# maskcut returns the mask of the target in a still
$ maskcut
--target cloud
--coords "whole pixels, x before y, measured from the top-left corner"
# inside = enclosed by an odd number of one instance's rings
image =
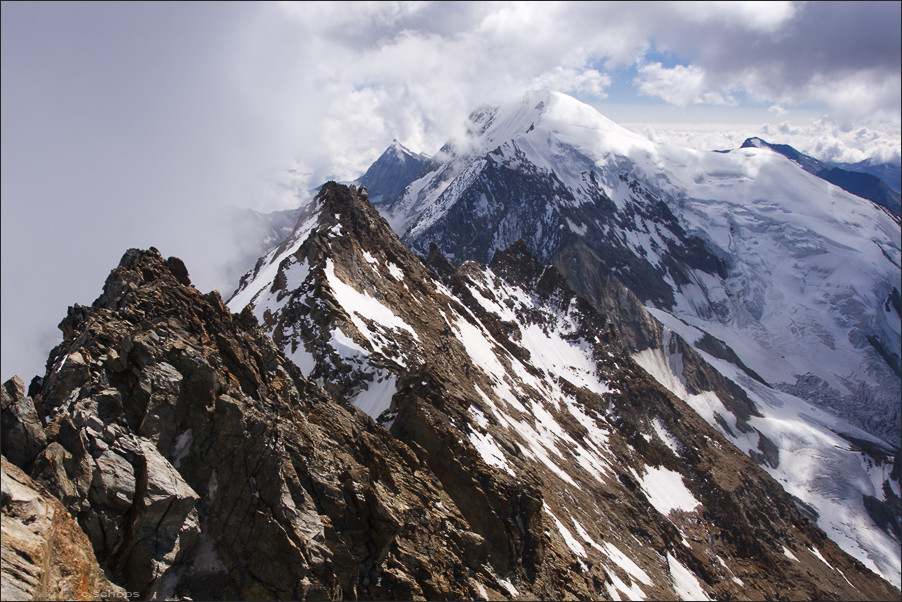
[[[603,74],[593,68],[582,71],[574,69],[567,69],[560,67],[555,67],[552,71],[543,73],[533,79],[533,87],[552,89],[571,94],[590,96],[600,100],[608,96],[605,89],[611,85],[611,77],[607,74]]]
[[[855,163],[869,158],[879,162],[899,163],[902,159],[902,130],[899,126],[884,122],[868,127],[850,128],[832,119],[822,117],[803,123],[782,122],[759,124],[744,124],[711,123],[690,125],[664,124],[647,125],[636,124],[627,126],[659,143],[704,150],[722,150],[738,148],[748,137],[759,137],[771,143],[787,144],[804,153],[825,161]]]
[[[891,6],[862,3],[830,3],[830,7],[792,2],[537,3],[533,2],[472,3],[398,2],[330,3],[283,3],[261,14],[256,31],[247,33],[261,59],[250,65],[252,87],[264,98],[298,96],[301,108],[311,93],[330,99],[314,113],[289,110],[286,120],[314,118],[320,125],[316,138],[325,138],[330,165],[310,156],[304,159],[315,179],[329,174],[349,179],[365,169],[377,151],[395,137],[416,151],[432,153],[450,136],[461,133],[466,115],[474,106],[511,100],[529,87],[546,86],[599,100],[610,95],[616,69],[636,65],[635,90],[675,105],[736,105],[747,100],[785,108],[816,103],[833,109],[842,121],[899,119],[899,29]],[[672,52],[682,64],[666,66],[649,58],[651,52]],[[261,85],[257,71],[262,61],[279,71]],[[273,44],[273,29],[291,42],[287,52]],[[855,30],[839,32],[850,22]]]
[[[847,124],[823,117],[806,124],[799,125],[782,122],[778,124],[764,124],[760,129],[762,137],[770,136],[779,142],[789,144],[804,152],[822,160],[853,163],[869,159],[881,162],[899,163],[902,159],[902,130],[899,126],[885,122],[868,126],[849,127]]]
[[[690,59],[693,67],[704,70],[706,89],[726,95],[738,89],[759,102],[793,105],[820,103],[838,113],[843,120],[851,121],[862,118],[900,120],[900,75],[902,48],[900,4],[880,2],[830,2],[785,4],[754,3],[773,14],[757,21],[750,15],[748,4],[738,3],[730,9],[722,5],[709,6],[706,18],[698,17],[674,20],[673,28],[656,36],[656,47]],[[869,98],[866,93],[869,88],[876,93]],[[714,28],[712,19],[717,19],[720,25]]]
[[[858,120],[867,115],[870,121],[880,120],[885,121],[898,120],[898,114],[891,107],[898,107],[902,101],[900,95],[901,81],[899,73],[894,76],[875,70],[867,70],[848,74],[841,77],[828,78],[820,75],[811,78],[803,89],[794,96],[787,97],[783,102],[793,102],[818,101],[833,108],[834,116],[848,123]]]
[[[678,65],[672,68],[665,68],[660,62],[642,65],[638,70],[639,74],[635,81],[638,86],[640,93],[650,96],[657,96],[669,103],[682,107],[691,104],[736,104],[735,100],[730,96],[712,89],[707,85],[705,71],[699,67]]]
[[[674,2],[673,6],[675,10],[685,21],[720,27],[738,27],[764,33],[773,33],[778,31],[794,17],[798,9],[797,3],[782,1],[763,2],[753,1],[698,1],[694,2]]]

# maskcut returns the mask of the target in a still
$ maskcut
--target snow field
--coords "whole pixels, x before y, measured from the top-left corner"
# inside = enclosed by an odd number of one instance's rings
[[[671,576],[674,589],[681,600],[688,601],[705,601],[710,600],[701,585],[696,575],[669,553],[667,555],[667,561]]]
[[[405,322],[387,307],[366,293],[361,293],[337,277],[334,271],[334,262],[329,258],[326,263],[325,272],[327,280],[337,300],[347,313],[358,330],[370,340],[375,342],[379,338],[361,318],[372,320],[387,330],[403,330],[409,333],[415,340],[419,340],[415,331]]]
[[[243,289],[239,291],[228,301],[227,305],[232,312],[239,312],[252,301],[265,287],[270,286],[275,279],[282,261],[295,253],[307,239],[318,223],[319,216],[316,212],[297,228],[292,235],[293,242],[281,253],[276,256],[278,246],[264,256],[261,271],[257,272],[252,280]]]
[[[518,434],[525,443],[524,453],[537,460],[568,484],[576,486],[574,478],[560,467],[568,460],[564,453],[570,453],[587,473],[603,484],[606,475],[612,474],[607,453],[607,433],[600,427],[597,419],[586,414],[580,403],[562,391],[559,378],[602,395],[611,389],[597,378],[590,348],[584,341],[572,342],[561,337],[576,330],[575,317],[570,310],[561,314],[543,306],[542,310],[552,321],[552,326],[546,329],[536,324],[523,324],[514,308],[536,308],[536,301],[523,290],[502,283],[493,287],[494,301],[484,294],[484,290],[474,285],[469,288],[476,299],[486,310],[518,325],[521,333],[520,345],[529,351],[531,365],[542,370],[548,378],[537,379],[523,364],[500,347],[482,326],[477,327],[460,317],[448,321],[476,365],[494,380],[493,393],[523,419],[515,418],[490,401],[484,391],[479,391],[488,408],[502,424]],[[589,436],[579,443],[568,435],[544,405],[550,404],[560,411],[568,411],[588,432]],[[484,285],[495,280],[495,275],[488,271]],[[520,399],[533,399],[526,403]]]
[[[870,569],[898,586],[902,578],[902,561],[899,543],[874,525],[863,504],[862,495],[869,495],[883,499],[881,478],[886,471],[868,462],[861,454],[850,449],[850,444],[836,433],[843,432],[864,440],[880,443],[879,439],[832,416],[791,395],[773,390],[750,378],[734,365],[701,352],[705,360],[726,376],[742,386],[764,416],[750,418],[749,424],[773,441],[779,451],[778,467],[763,466],[788,492],[815,508],[818,514],[817,524],[844,550]],[[733,435],[725,431],[715,418],[716,412],[730,423],[732,416],[716,395],[710,392],[690,395],[674,367],[682,364],[673,357],[665,357],[661,350],[647,350],[634,355],[634,360],[661,384],[682,399],[712,426],[746,454],[759,449],[757,432],[741,433],[732,423]],[[697,331],[683,325],[690,337]],[[893,481],[889,481],[892,488],[899,486]]]
[[[632,467],[630,470],[634,477],[640,482],[642,489],[649,501],[656,510],[665,516],[676,510],[687,512],[692,512],[700,503],[685,485],[681,474],[677,472],[661,467],[646,467],[645,475],[640,476]]]
[[[355,406],[361,409],[375,420],[389,407],[393,396],[397,390],[397,377],[384,370],[377,370],[373,375],[374,380],[368,383],[368,388],[361,391],[349,401]]]

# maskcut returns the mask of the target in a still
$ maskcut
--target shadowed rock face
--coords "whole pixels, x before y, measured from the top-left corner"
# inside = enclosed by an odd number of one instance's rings
[[[23,381],[18,377],[14,377],[5,383],[0,391],[0,410],[2,417],[2,439],[0,443],[3,455],[16,465],[23,466],[29,465],[35,457],[46,445],[47,441],[43,429],[40,415],[32,397],[26,395]]]

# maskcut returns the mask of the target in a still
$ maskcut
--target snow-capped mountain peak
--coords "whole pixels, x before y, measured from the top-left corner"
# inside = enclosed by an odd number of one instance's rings
[[[429,162],[429,156],[412,152],[396,139],[356,182],[373,190],[370,200],[375,204],[392,201],[400,197],[408,183],[418,177]]]
[[[561,146],[570,146],[597,160],[610,155],[626,156],[654,152],[655,146],[644,137],[622,127],[602,115],[592,107],[568,95],[555,91],[544,89],[528,92],[520,101],[497,107],[487,107],[472,113],[468,140],[453,140],[452,147],[471,156],[489,153],[508,141],[516,141],[521,146],[526,147],[531,159],[537,166],[550,169],[555,163]]]
[[[407,187],[403,197],[379,208],[407,245],[424,256],[433,242],[454,263],[488,260],[520,239],[540,260],[554,263],[565,273],[574,289],[602,307],[615,284],[599,286],[599,278],[625,286],[670,330],[682,336],[715,370],[775,417],[783,394],[830,412],[855,426],[834,427],[847,433],[856,426],[899,446],[902,341],[898,300],[902,284],[899,218],[807,171],[761,142],[728,152],[708,152],[658,145],[611,123],[592,108],[563,94],[541,91],[513,104],[474,112],[469,146],[448,144],[448,154]],[[861,558],[874,557],[888,576],[898,574],[898,536],[888,533],[847,545]],[[819,473],[801,467],[787,476],[796,491],[813,491],[813,479],[846,480],[829,466],[817,464]],[[659,335],[636,334],[627,346],[635,355],[664,344]],[[842,485],[844,499],[866,523],[871,511],[861,501],[862,493]],[[720,410],[703,414],[729,437],[729,429],[719,424]],[[682,359],[671,366],[672,378],[684,379]],[[771,389],[772,393],[755,392],[756,382]],[[796,435],[773,435],[788,442]],[[764,453],[752,444],[749,453]]]
[[[603,257],[608,268],[648,305],[669,312],[732,346],[745,363],[769,381],[810,397],[823,384],[830,392],[820,398],[854,418],[856,409],[840,400],[874,395],[887,410],[881,432],[898,443],[899,411],[892,415],[899,396],[898,359],[901,355],[897,315],[883,310],[895,290],[902,290],[899,268],[902,263],[899,221],[859,197],[848,194],[760,144],[726,153],[697,151],[657,145],[610,122],[591,107],[560,93],[541,91],[526,96],[522,101],[477,114],[480,129],[468,153],[455,153],[408,186],[402,198],[380,209],[407,244],[424,255],[432,241],[455,263],[470,259],[487,262],[495,252],[522,238],[536,255],[546,261],[578,239],[586,242]]]
[[[414,158],[420,160],[428,159],[428,156],[419,153],[415,153],[409,149],[396,139],[393,139],[387,150],[392,152],[398,160],[402,160],[408,157]]]
[[[44,380],[3,384],[4,577],[26,575],[41,559],[7,545],[7,526],[40,537],[23,475],[8,492],[8,457],[32,474],[77,517],[62,536],[89,542],[108,577],[143,597],[317,599],[899,599],[902,580],[899,447],[900,261],[899,219],[817,178],[761,140],[731,152],[707,153],[655,145],[564,94],[541,90],[509,105],[475,111],[467,140],[450,142],[433,158],[415,154],[395,140],[360,180],[373,188],[327,182],[308,205],[276,217],[252,216],[264,234],[278,237],[286,218],[296,218],[289,235],[260,258],[225,305],[216,291],[203,295],[193,287],[181,259],[129,249],[91,307],[72,306],[60,326],[65,339],[51,352]]]

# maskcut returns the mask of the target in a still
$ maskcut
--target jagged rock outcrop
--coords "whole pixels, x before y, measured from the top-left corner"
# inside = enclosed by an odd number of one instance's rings
[[[28,396],[20,380],[4,385],[3,422],[31,451],[19,458],[32,477],[56,497],[77,522],[106,575],[126,592],[144,599],[702,599],[707,598],[896,599],[900,592],[842,551],[803,515],[779,484],[621,351],[611,321],[574,293],[557,269],[540,263],[521,243],[497,254],[489,267],[467,262],[456,269],[435,250],[426,264],[404,247],[358,189],[328,183],[288,241],[273,251],[244,283],[252,306],[231,314],[216,292],[202,294],[191,285],[186,265],[155,250],[128,250],[91,307],[73,306],[59,326],[65,336],[49,357],[46,375]],[[255,313],[294,357],[315,361],[296,366],[261,327]]]
[[[126,598],[126,592],[109,581],[98,563],[89,540],[61,503],[16,466],[2,457],[2,493],[0,499],[2,510],[2,594],[4,600],[121,600]]]
[[[2,416],[2,444],[2,453],[17,466],[28,466],[47,443],[40,415],[32,397],[26,395],[23,381],[18,377],[14,377],[5,383],[0,391],[0,416]]]
[[[469,525],[428,465],[359,410],[331,402],[324,392],[306,380],[257,327],[250,314],[231,316],[215,292],[204,296],[188,285],[185,267],[176,259],[165,260],[153,250],[127,252],[92,307],[73,307],[61,325],[66,339],[53,351],[41,394],[48,416],[47,445],[33,462],[32,474],[65,503],[89,537],[99,559],[117,583],[144,598],[185,597],[209,599],[323,599],[327,598],[428,599],[478,597],[483,589],[503,591],[490,567],[484,565],[486,542]]]

